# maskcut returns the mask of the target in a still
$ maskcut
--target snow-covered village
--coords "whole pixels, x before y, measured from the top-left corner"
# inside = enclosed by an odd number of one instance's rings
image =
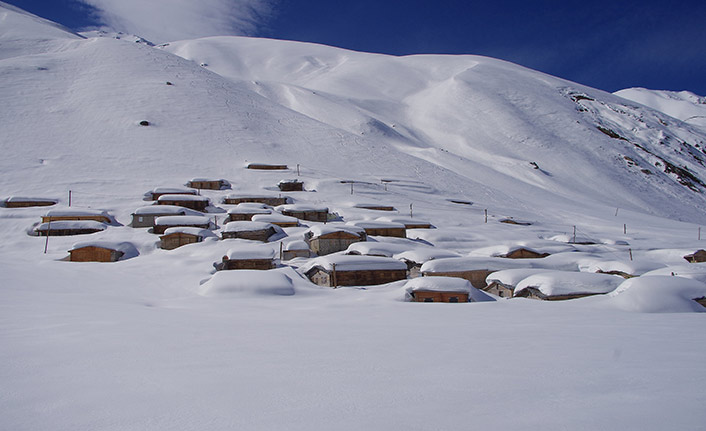
[[[217,36],[154,44],[137,36],[105,31],[77,32],[0,1],[0,266],[0,430],[325,430],[599,429],[700,430],[705,421],[706,291],[706,99],[693,93],[632,88],[611,93],[497,59],[471,55],[391,55],[364,53],[312,43],[237,36]]]

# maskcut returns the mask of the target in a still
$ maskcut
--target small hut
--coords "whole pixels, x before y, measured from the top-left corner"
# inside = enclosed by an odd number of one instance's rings
[[[392,206],[383,205],[379,204],[365,203],[354,204],[354,208],[379,211],[396,211],[396,209]]]
[[[532,259],[548,257],[551,253],[542,253],[538,251],[525,247],[518,247],[499,257],[514,259]]]
[[[376,220],[397,223],[403,224],[406,229],[430,229],[435,228],[430,222],[420,219],[396,216],[386,216],[384,217],[380,217]]]
[[[421,275],[421,268],[423,264],[435,259],[454,258],[458,258],[462,256],[457,253],[435,247],[418,247],[411,250],[407,249],[394,255],[395,258],[404,262],[407,264],[409,273],[411,278],[415,278]]]
[[[288,165],[274,164],[252,163],[247,165],[247,169],[256,170],[288,170]]]
[[[128,242],[93,241],[93,242],[76,243],[69,252],[69,261],[76,262],[115,262],[137,256],[139,254],[134,245]]]
[[[217,238],[217,236],[211,231],[207,229],[188,227],[172,227],[165,230],[164,235],[160,236],[160,248],[167,250],[172,250],[185,245],[202,242],[206,238]]]
[[[688,255],[683,256],[685,260],[686,260],[691,263],[695,263],[706,262],[706,251],[702,249],[700,249],[693,253]]]
[[[187,187],[197,189],[220,190],[231,189],[231,184],[227,180],[223,179],[195,178],[186,183]]]
[[[44,223],[41,224],[34,229],[35,233],[40,236],[65,236],[91,234],[105,230],[108,226],[104,223],[91,220],[83,220],[81,221],[59,221]]]
[[[158,234],[164,234],[168,228],[179,227],[188,227],[205,229],[209,229],[211,226],[211,222],[209,218],[204,216],[162,216],[155,219],[153,230],[153,233]]]
[[[407,279],[407,269],[404,263],[394,259],[374,256],[367,256],[335,254],[314,259],[300,270],[314,283],[323,286],[333,287],[342,286],[360,286],[384,284],[400,280]]]
[[[497,271],[490,274],[486,277],[486,287],[481,290],[500,297],[511,298],[514,296],[514,291],[517,284],[527,277],[549,271],[547,269],[535,268],[516,268]]]
[[[706,296],[702,296],[704,297],[702,297],[692,299],[701,305],[701,306],[706,307]]]
[[[145,199],[156,201],[163,195],[196,195],[198,194],[197,190],[192,189],[180,188],[175,188],[159,187],[145,193]]]
[[[8,198],[4,201],[3,206],[7,208],[13,208],[36,207],[51,206],[58,203],[57,199],[38,198],[28,197],[19,197],[13,196]]]
[[[268,270],[275,267],[275,250],[268,246],[263,247],[250,244],[243,244],[238,247],[230,249],[225,256],[223,256],[222,261],[215,267],[219,270],[238,270],[242,269],[259,270]]]
[[[236,221],[226,224],[221,233],[223,239],[245,239],[265,242],[274,241],[283,237],[286,235],[279,226],[274,225],[270,223],[257,222],[253,221]]]
[[[132,221],[130,225],[134,228],[154,227],[155,218],[166,216],[200,216],[204,215],[200,212],[179,206],[165,205],[151,205],[136,209],[134,213],[132,213]]]
[[[321,222],[328,222],[328,207],[324,207],[300,204],[290,204],[288,205],[282,205],[274,208],[279,212],[285,215],[293,217],[302,220]]]
[[[68,209],[63,209],[51,210],[42,217],[42,222],[44,223],[60,221],[94,221],[107,224],[116,224],[114,217],[105,211],[90,209],[80,209],[70,208]]]
[[[288,242],[283,247],[282,260],[290,260],[299,257],[308,258],[312,255],[308,245],[305,241],[299,240]]]
[[[242,203],[259,203],[274,207],[287,204],[292,203],[292,198],[287,197],[262,195],[233,194],[232,194],[227,196],[223,200],[224,204],[236,205]]]
[[[180,206],[202,212],[205,212],[209,204],[209,199],[203,196],[197,195],[182,194],[176,195],[169,194],[160,196],[157,200],[158,205],[167,205]]]
[[[539,274],[531,275],[518,283],[514,291],[514,297],[544,300],[567,300],[612,292],[625,280],[621,277],[612,275],[595,273],[556,271],[547,271]]]
[[[382,236],[406,238],[406,230],[405,225],[399,223],[374,220],[372,221],[369,220],[365,221],[359,221],[348,223],[351,225],[358,227],[363,228],[368,236]]]
[[[493,301],[493,298],[482,292],[476,289],[466,280],[454,277],[419,277],[408,281],[405,285],[407,296],[412,302],[430,302],[461,303],[476,302]]]
[[[504,259],[500,258],[464,257],[457,258],[441,258],[428,261],[421,266],[420,271],[423,276],[442,276],[457,277],[467,279],[475,288],[482,289],[486,287],[486,277],[492,273],[503,269],[522,268],[526,268],[530,266],[528,262],[520,260]]]
[[[266,205],[258,203],[241,203],[228,210],[228,218],[226,223],[234,221],[251,221],[254,215],[262,215],[271,214],[272,210],[266,207]]]
[[[282,214],[276,213],[270,214],[257,214],[252,217],[252,221],[271,223],[280,227],[285,228],[291,227],[295,227],[299,226],[299,220],[295,217],[287,216]]]
[[[295,179],[290,179],[288,180],[283,180],[279,182],[278,186],[281,191],[285,192],[302,191],[304,190],[303,186],[303,182]]]
[[[367,240],[367,235],[363,229],[354,226],[331,223],[330,224],[318,225],[312,227],[304,233],[304,240],[308,243],[311,250],[321,256],[345,250],[353,243]]]

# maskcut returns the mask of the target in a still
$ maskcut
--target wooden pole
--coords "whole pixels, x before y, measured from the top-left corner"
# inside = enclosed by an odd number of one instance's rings
[[[624,234],[626,234],[626,224],[624,224]]]
[[[332,265],[333,287],[336,288],[337,286],[337,278],[336,269],[336,265],[334,262]]]
[[[48,244],[50,229],[51,221],[51,217],[49,220],[47,229],[46,234],[45,246],[44,250],[44,254],[46,254],[48,249]]]
[[[280,250],[279,249],[280,256],[280,261],[283,260],[283,244],[284,243],[280,242],[280,248],[279,246]]]
[[[354,193],[353,184],[351,181],[350,187],[351,185],[350,189],[351,187],[351,192],[350,192],[352,196]]]
[[[576,227],[574,224],[573,229],[573,241],[572,241],[575,245],[576,241]]]
[[[301,165],[297,164],[297,176],[300,176],[300,166]]]
[[[616,208],[615,216],[617,217],[619,209],[620,208]]]
[[[628,251],[629,251],[630,262],[631,261],[633,261],[632,249],[630,247]]]
[[[413,218],[413,205],[414,204],[410,203],[410,218]]]
[[[72,201],[72,192],[73,191],[69,190],[68,195],[68,206],[71,207]]]
[[[485,219],[484,223],[487,223],[488,219],[488,211],[486,208],[484,211],[484,219]]]
[[[698,240],[701,240],[701,227],[699,227],[698,230]]]

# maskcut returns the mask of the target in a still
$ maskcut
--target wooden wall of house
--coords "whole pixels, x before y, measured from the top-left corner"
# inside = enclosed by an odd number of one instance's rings
[[[25,201],[19,201],[16,200],[12,201],[5,201],[3,205],[7,208],[17,208],[32,207],[36,207],[51,206],[56,204],[56,201],[33,201],[29,200]]]
[[[247,166],[247,169],[260,170],[286,170],[288,169],[287,165],[276,165],[264,164],[252,163]]]
[[[193,235],[179,232],[168,235],[166,235],[160,238],[160,246],[162,249],[169,250],[175,249],[184,245],[200,242],[202,238],[196,235]]]
[[[36,231],[39,236],[66,236],[83,235],[90,234],[103,231],[102,229],[81,228],[83,229],[55,229],[40,231]]]
[[[304,183],[296,181],[298,182],[287,182],[279,183],[278,186],[281,192],[282,191],[286,192],[297,191],[303,191],[303,184]]]
[[[108,217],[99,215],[75,215],[71,216],[42,216],[42,222],[45,223],[57,221],[94,221],[111,224],[111,221]]]
[[[290,260],[299,257],[309,258],[311,253],[310,250],[306,249],[308,250],[287,250],[283,251],[283,260]]]
[[[406,228],[366,228],[365,231],[367,235],[372,236],[380,236],[395,237],[406,238]]]
[[[500,297],[511,298],[513,297],[513,291],[514,289],[501,283],[493,282],[483,289],[484,291]]]
[[[481,270],[475,270],[452,272],[424,272],[422,276],[442,276],[455,277],[462,278],[468,280],[475,288],[482,289],[486,287],[486,283],[485,280],[488,275],[496,271],[494,270],[479,269]]]
[[[327,236],[327,238],[318,237],[310,240],[309,243],[311,250],[321,256],[345,250],[352,244],[363,240],[359,237],[346,237],[332,238]]]
[[[514,251],[513,251],[504,256],[507,258],[518,259],[541,258],[549,256],[549,253],[538,253],[530,250],[524,249],[519,249]]]
[[[156,234],[163,234],[168,228],[177,227],[194,227],[198,228],[207,229],[210,227],[210,222],[209,224],[193,225],[184,224],[176,225],[157,225],[153,227],[153,233]]]
[[[254,270],[268,270],[274,268],[274,262],[270,259],[242,259],[234,260],[225,259],[223,262],[223,270],[253,269]]]
[[[233,221],[252,221],[252,217],[256,214],[264,214],[261,212],[256,212],[254,213],[229,213],[228,218],[226,221],[226,223]]]
[[[316,269],[310,273],[310,280],[316,284],[333,287],[338,286],[356,286],[377,285],[407,279],[407,270],[371,270],[349,271],[336,271],[334,276],[333,271],[325,271],[321,269]]]
[[[189,187],[197,189],[220,190],[224,184],[222,181],[189,181],[187,185]]]
[[[175,200],[168,199],[164,200],[158,201],[158,204],[163,205],[168,205],[179,206],[191,209],[202,212],[206,212],[205,211],[208,205],[208,201],[202,201],[180,200]]]
[[[277,206],[286,204],[288,201],[286,197],[232,197],[228,198],[224,198],[224,204],[228,204],[235,205],[242,203],[260,203],[271,206]]]
[[[246,231],[222,232],[222,239],[234,239],[238,238],[258,241],[267,242],[270,237],[276,233],[273,227],[261,230],[250,231]]]
[[[328,211],[301,211],[283,210],[282,213],[284,215],[291,216],[303,220],[311,221],[324,222],[328,221]]]
[[[413,293],[413,302],[433,302],[456,303],[465,303],[469,301],[469,294],[462,292],[452,292],[430,291],[418,291]]]
[[[73,250],[70,251],[70,261],[77,262],[116,262],[123,253],[118,251],[94,246],[88,246]]]

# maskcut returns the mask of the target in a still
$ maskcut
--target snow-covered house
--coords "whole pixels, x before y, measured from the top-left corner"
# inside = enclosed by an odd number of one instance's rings
[[[145,199],[156,201],[163,195],[195,195],[199,193],[194,189],[180,188],[159,187],[145,193]]]
[[[137,256],[139,254],[134,245],[128,242],[98,241],[76,243],[69,252],[69,261],[76,262],[115,262],[122,259],[126,259]]]
[[[353,243],[367,240],[367,236],[364,229],[353,226],[335,223],[331,223],[323,225],[317,225],[312,227],[304,233],[304,238],[313,252],[321,256],[345,250]]]
[[[546,257],[550,255],[550,253],[542,252],[526,247],[516,247],[499,257],[514,259],[529,259],[542,258]]]
[[[256,195],[248,194],[231,194],[223,198],[223,204],[236,205],[242,203],[259,203],[271,206],[277,206],[289,204],[293,202],[292,198],[288,197],[264,195],[254,194]]]
[[[406,236],[406,230],[405,225],[399,223],[375,220],[362,221],[351,222],[348,224],[364,229],[368,236],[385,236],[405,238]]]
[[[257,214],[252,216],[252,221],[271,223],[278,226],[283,228],[290,227],[295,227],[299,226],[299,221],[296,217],[288,216],[278,213],[273,213],[269,214]]]
[[[256,170],[288,170],[288,165],[276,164],[253,163],[252,163],[251,163],[247,165],[247,169]]]
[[[280,191],[287,192],[298,191],[302,191],[304,190],[303,186],[303,182],[295,179],[290,179],[288,180],[283,180],[278,183],[278,188],[279,186]]]
[[[58,203],[57,199],[40,198],[32,197],[24,197],[12,196],[3,201],[3,206],[7,208],[39,207],[46,206],[50,206],[54,205]]]
[[[168,194],[160,196],[157,200],[158,205],[167,205],[180,206],[202,212],[205,212],[209,204],[209,199],[205,196],[185,194]]]
[[[150,227],[154,227],[156,218],[166,216],[200,216],[203,214],[200,212],[179,206],[167,205],[152,205],[138,208],[132,214],[132,221],[130,225],[134,228]]]
[[[468,280],[455,277],[419,277],[409,280],[405,285],[405,289],[411,301],[416,302],[441,302],[452,303],[475,302],[493,301],[493,298],[473,287]]]
[[[423,264],[420,270],[423,276],[446,276],[463,278],[467,280],[475,287],[481,289],[486,288],[486,277],[493,272],[505,269],[529,267],[529,263],[521,260],[506,259],[489,257],[463,257],[459,258],[442,258],[431,260]]]
[[[158,234],[164,234],[168,228],[179,227],[189,227],[205,229],[209,229],[211,226],[211,222],[209,218],[204,216],[183,216],[167,216],[157,217],[154,222],[153,233]]]
[[[115,223],[115,218],[104,210],[86,209],[66,208],[68,209],[57,209],[48,211],[42,218],[42,222],[44,223],[60,221],[94,221],[102,223],[111,224]]]
[[[165,230],[164,235],[160,236],[160,248],[167,250],[175,249],[184,245],[201,242],[206,238],[218,238],[211,230],[195,227],[170,227]]]
[[[684,256],[684,259],[691,263],[695,263],[706,262],[706,251],[702,249],[700,249],[693,253]]]
[[[376,220],[390,222],[399,223],[404,225],[406,229],[431,229],[435,227],[428,221],[420,219],[406,217],[396,216],[383,216],[385,217],[380,217]]]
[[[226,224],[222,231],[221,235],[223,239],[245,239],[265,242],[274,241],[283,237],[286,235],[279,226],[269,223],[250,221],[236,221]]]
[[[217,270],[238,270],[242,269],[261,270],[267,270],[275,267],[275,253],[273,248],[268,246],[259,246],[251,244],[242,244],[231,249],[223,256],[222,260],[216,267]]]
[[[231,188],[231,183],[224,179],[195,178],[186,183],[187,187],[198,189],[218,190],[222,190]]]
[[[91,220],[82,220],[78,221],[74,220],[70,220],[66,221],[59,221],[44,223],[41,224],[34,229],[35,233],[40,236],[65,236],[91,234],[105,230],[108,226],[104,223]]]
[[[544,300],[568,300],[592,295],[609,293],[616,289],[625,280],[620,276],[596,273],[557,271],[547,271],[527,277],[518,283],[514,291],[514,297],[520,297]]]
[[[304,241],[300,240],[295,240],[283,245],[282,260],[290,260],[299,257],[309,258],[311,254],[308,244]]]
[[[342,286],[359,286],[383,284],[405,279],[407,275],[407,268],[404,263],[395,259],[383,257],[335,254],[314,259],[306,265],[300,269],[313,283],[323,286],[333,287]]]
[[[389,206],[380,204],[366,203],[359,203],[354,205],[354,208],[365,209],[369,210],[382,211],[396,211],[396,210],[393,206]]]
[[[509,298],[513,297],[515,288],[517,284],[526,278],[533,275],[549,271],[548,269],[534,268],[516,268],[497,271],[492,273],[486,277],[486,287],[481,290],[500,297]]]
[[[234,221],[251,221],[254,215],[263,214],[271,214],[272,210],[268,208],[265,204],[257,203],[241,203],[228,210],[228,218],[226,223]]]
[[[329,207],[300,204],[288,204],[276,207],[275,210],[285,215],[297,218],[301,220],[324,222],[328,221]]]

